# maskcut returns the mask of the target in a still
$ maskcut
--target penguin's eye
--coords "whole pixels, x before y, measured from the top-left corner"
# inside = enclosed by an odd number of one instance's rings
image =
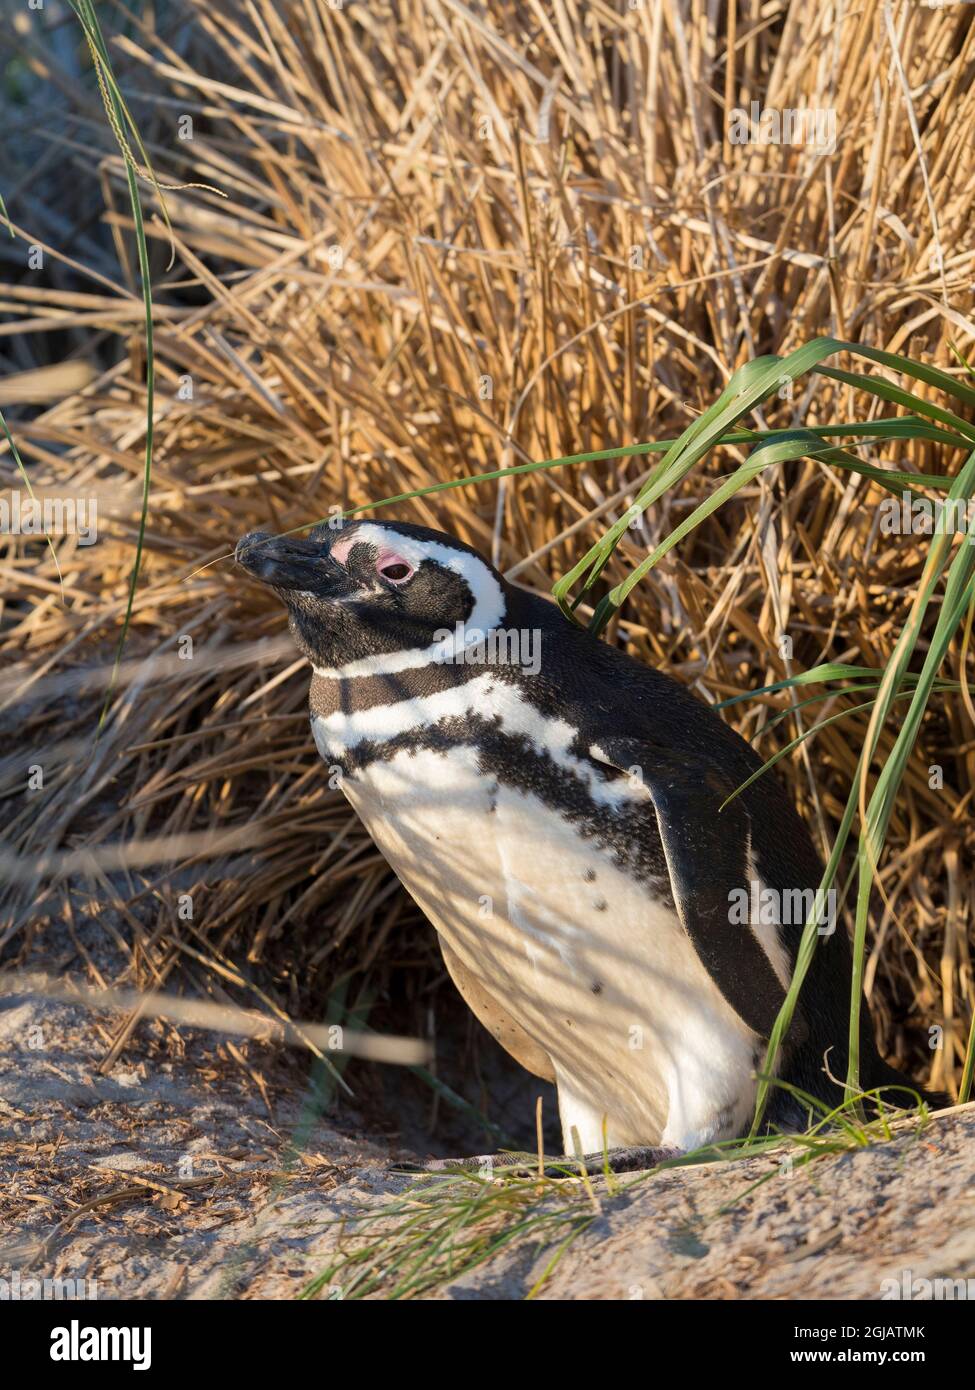
[[[404,584],[414,574],[414,568],[400,556],[393,553],[386,552],[380,555],[376,563],[376,573],[381,577],[394,584]]]

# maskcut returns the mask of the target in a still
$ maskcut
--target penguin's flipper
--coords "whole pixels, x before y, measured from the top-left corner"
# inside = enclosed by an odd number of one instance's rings
[[[592,759],[617,769],[644,787],[655,811],[675,904],[683,925],[703,965],[728,1004],[749,1027],[762,1038],[768,1037],[786,993],[751,926],[732,920],[732,905],[743,890],[749,903],[752,872],[749,862],[750,818],[740,796],[718,811],[737,785],[710,764],[692,756],[678,761],[673,753],[647,740],[625,737],[605,737],[589,748]]]

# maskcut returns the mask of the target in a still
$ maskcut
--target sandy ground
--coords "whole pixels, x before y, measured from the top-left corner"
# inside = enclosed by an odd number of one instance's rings
[[[413,1180],[387,1172],[388,1159],[409,1152],[397,1139],[356,1139],[351,1108],[325,1119],[299,1067],[274,1053],[233,1056],[206,1037],[181,1030],[175,1059],[172,1032],[159,1023],[143,1024],[118,1062],[102,1075],[106,1031],[81,1008],[14,994],[0,992],[0,1277],[95,1279],[98,1298],[285,1298],[297,1296],[348,1237],[340,1219],[390,1201],[407,1190]],[[975,1297],[975,1110],[968,1109],[885,1143],[795,1169],[784,1155],[660,1172],[615,1195],[594,1181],[595,1220],[572,1245],[536,1296],[555,1299],[760,1298],[878,1299],[894,1279],[901,1288],[924,1290],[911,1279],[966,1279]],[[522,1239],[502,1254],[427,1295],[447,1299],[519,1299],[533,1287],[553,1252]]]

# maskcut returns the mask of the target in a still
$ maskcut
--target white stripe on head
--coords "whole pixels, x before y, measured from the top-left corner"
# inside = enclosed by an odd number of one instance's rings
[[[447,639],[423,648],[414,648],[382,653],[352,661],[336,668],[313,667],[315,674],[324,679],[345,679],[354,677],[390,674],[452,659],[458,650],[483,640],[484,634],[500,625],[505,613],[504,597],[500,585],[487,564],[471,553],[434,541],[417,540],[375,523],[357,523],[354,532],[336,542],[331,549],[332,556],[342,564],[353,546],[361,542],[395,552],[416,569],[426,560],[432,560],[461,577],[468,586],[473,596],[473,608],[464,625],[467,640],[459,642],[455,629]]]

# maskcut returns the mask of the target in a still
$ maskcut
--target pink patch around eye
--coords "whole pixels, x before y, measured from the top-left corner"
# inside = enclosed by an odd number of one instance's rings
[[[404,583],[414,574],[414,567],[400,555],[393,550],[384,548],[380,552],[376,562],[376,573],[393,583]]]
[[[340,564],[345,564],[350,550],[355,542],[354,536],[349,536],[340,539],[331,547],[330,552],[331,558]]]

